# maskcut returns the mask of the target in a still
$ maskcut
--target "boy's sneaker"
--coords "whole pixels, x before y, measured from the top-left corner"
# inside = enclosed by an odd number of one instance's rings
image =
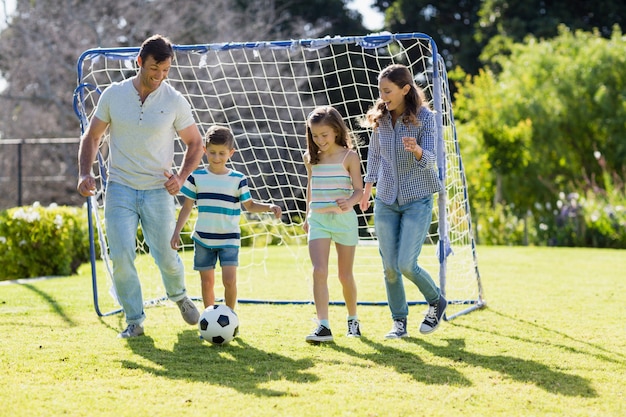
[[[176,302],[180,310],[181,314],[183,318],[188,324],[193,325],[197,325],[200,316],[199,312],[192,300],[185,296],[184,298]]]
[[[352,320],[348,320],[347,326],[348,328],[347,333],[347,337],[361,337],[360,326],[360,322],[356,319],[350,319]]]
[[[320,324],[315,331],[306,337],[306,341],[309,343],[313,343],[328,342],[333,341],[332,333],[330,329]]]
[[[136,337],[144,335],[144,331],[142,326],[138,324],[129,324],[125,330],[118,334],[118,338],[129,338]]]
[[[403,319],[396,319],[394,320],[392,329],[389,331],[385,337],[387,339],[394,339],[408,337],[409,335],[406,329],[407,321],[406,317]]]
[[[438,327],[447,307],[447,300],[441,294],[438,302],[429,306],[429,310],[425,317],[425,318],[421,325],[420,330],[421,334],[428,334],[434,332]]]

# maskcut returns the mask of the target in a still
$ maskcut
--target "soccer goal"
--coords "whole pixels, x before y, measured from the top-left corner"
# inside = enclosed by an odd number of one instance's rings
[[[445,65],[432,38],[422,33],[393,34],[381,33],[361,36],[275,41],[175,45],[175,58],[167,81],[184,94],[191,104],[202,134],[213,124],[228,126],[235,134],[237,151],[231,161],[231,167],[246,174],[253,198],[282,206],[284,215],[281,221],[259,214],[242,216],[242,246],[238,276],[239,303],[312,303],[311,267],[302,226],[305,209],[306,171],[301,157],[306,147],[305,118],[316,106],[329,105],[337,108],[359,140],[357,147],[365,168],[370,132],[357,123],[378,96],[377,76],[381,69],[392,63],[401,63],[409,67],[417,82],[425,91],[432,109],[436,111],[439,137],[437,159],[440,178],[445,187],[434,206],[432,224],[419,263],[437,278],[449,302],[447,320],[485,306],[477,261],[466,182],[455,126]],[[77,86],[74,92],[74,106],[83,132],[87,127],[101,93],[110,83],[135,76],[138,47],[88,49],[79,57],[77,65]],[[108,137],[104,139],[93,169],[99,184],[96,196],[89,198],[92,278],[95,309],[100,316],[120,312],[117,305],[107,312],[101,311],[101,293],[110,286],[110,270],[102,211],[107,185]],[[378,253],[371,209],[363,213],[355,206],[358,214],[360,243],[357,251],[354,270],[362,305],[386,304],[381,264]],[[145,297],[150,304],[164,299],[158,271],[150,257],[139,255],[138,266]],[[183,232],[181,256],[185,262],[188,288],[193,295],[195,282],[199,291],[199,278],[192,268],[193,246],[189,237],[193,223],[193,218]],[[424,304],[421,294],[407,285],[407,295],[413,304]],[[138,229],[137,250],[141,255],[149,251]],[[184,148],[178,143],[174,164],[181,165]],[[329,286],[334,281],[336,260],[330,259]],[[341,291],[331,288],[331,295],[340,298]],[[215,294],[219,293],[219,267]]]

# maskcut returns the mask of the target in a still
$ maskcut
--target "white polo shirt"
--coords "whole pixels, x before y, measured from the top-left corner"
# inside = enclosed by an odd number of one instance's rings
[[[112,84],[102,92],[94,116],[109,124],[110,142],[108,174],[109,180],[140,190],[157,189],[163,187],[166,179],[163,172],[171,170],[174,155],[176,132],[184,129],[194,123],[191,107],[186,99],[170,85],[164,82],[141,103],[139,94],[132,83],[132,78]]]

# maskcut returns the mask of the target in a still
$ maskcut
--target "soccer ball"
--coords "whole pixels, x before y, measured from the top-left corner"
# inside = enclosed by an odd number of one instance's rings
[[[237,314],[229,307],[225,305],[213,305],[208,307],[201,313],[198,324],[200,334],[204,340],[214,344],[221,345],[226,344],[233,340],[238,333],[239,327],[239,322]]]

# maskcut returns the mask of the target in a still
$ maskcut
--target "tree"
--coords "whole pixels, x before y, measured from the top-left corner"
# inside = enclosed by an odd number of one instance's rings
[[[421,32],[431,36],[439,48],[439,52],[445,61],[448,69],[460,66],[467,73],[476,74],[480,66],[478,58],[481,50],[486,41],[476,42],[475,34],[481,0],[443,0],[436,2],[425,0],[376,0],[374,4],[380,10],[385,12],[385,28],[392,32]]]
[[[17,9],[0,35],[0,72],[8,84],[7,89],[0,93],[0,137],[55,137],[76,136],[79,124],[72,107],[72,91],[76,85],[76,61],[84,50],[94,47],[136,46],[153,33],[164,33],[177,44],[211,43],[215,42],[292,39],[333,35],[348,29],[365,34],[357,13],[348,10],[342,0],[323,1],[249,0],[203,0],[187,3],[184,9],[177,0],[155,0],[148,2],[141,0],[94,2],[86,0],[59,0],[35,1],[17,0]]]
[[[520,216],[535,209],[535,204],[543,205],[555,201],[555,197],[560,191],[584,189],[594,187],[605,189],[610,187],[604,174],[605,170],[620,179],[622,184],[626,178],[626,144],[623,133],[626,127],[626,110],[625,106],[626,74],[622,69],[626,63],[626,41],[619,28],[615,27],[610,39],[603,38],[599,32],[570,31],[561,25],[559,36],[550,40],[539,40],[531,36],[523,43],[512,45],[510,57],[502,56],[496,61],[502,70],[497,74],[485,69],[473,77],[469,77],[460,85],[456,98],[456,120],[466,126],[465,131],[474,133],[486,153],[495,176],[500,182],[500,194],[496,190],[492,198],[513,204]],[[600,155],[604,166],[597,163]],[[478,183],[470,175],[470,182]]]
[[[16,0],[16,11],[10,15],[0,33],[0,76],[6,80],[7,86],[0,94],[0,138],[39,138],[78,137],[80,132],[79,121],[73,110],[73,92],[77,83],[77,60],[84,51],[91,48],[137,46],[147,37],[155,33],[165,34],[176,44],[198,44],[230,42],[264,41],[319,37],[352,31],[356,34],[365,33],[358,14],[348,10],[342,0],[316,1],[293,0],[201,0],[185,3],[185,8],[176,0],[123,0],[100,1],[76,0]],[[47,146],[34,147],[29,146],[24,153],[28,154],[22,171],[28,172],[47,164],[55,175],[74,179],[76,175],[76,153]],[[43,183],[33,183],[23,192],[26,203],[55,201],[61,204],[81,204],[84,200],[73,191],[75,186],[73,180],[62,185],[67,188],[59,192]],[[14,152],[6,151],[8,144],[0,154],[0,176],[7,178],[6,172],[16,173]],[[15,205],[16,197],[5,197],[16,192],[17,182],[6,182],[9,192],[0,191],[0,208]],[[0,7],[5,5],[5,0],[0,0]]]
[[[515,2],[504,0],[484,0],[479,11],[479,19],[476,32],[479,41],[488,40],[498,35],[507,37],[516,42],[522,41],[529,33],[538,38],[550,38],[558,35],[558,25],[564,25],[574,31],[579,29],[585,31],[598,30],[601,36],[610,38],[615,24],[624,27],[626,16],[626,4],[621,0],[600,0],[591,2],[586,0],[528,0]]]
[[[498,0],[443,0],[436,2],[425,0],[375,0],[374,6],[385,13],[385,28],[393,32],[424,32],[434,39],[449,69],[460,67],[467,73],[473,75],[494,56],[507,52],[507,46],[512,42],[522,42],[527,35],[532,35],[538,38],[551,38],[558,34],[558,27],[561,23],[573,30],[593,31],[596,27],[605,39],[611,36],[613,24],[617,24],[624,28],[626,16],[626,4],[621,0],[603,0],[591,2],[584,0],[534,0],[520,1]],[[489,44],[487,51],[483,50]]]

